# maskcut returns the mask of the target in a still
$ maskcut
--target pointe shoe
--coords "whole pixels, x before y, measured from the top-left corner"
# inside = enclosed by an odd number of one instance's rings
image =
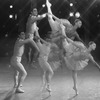
[[[51,90],[48,86],[46,89],[48,92],[51,97]]]
[[[75,95],[78,95],[78,92],[76,88],[74,86],[73,88],[75,91]]]
[[[50,88],[46,88],[47,91],[50,92],[51,92],[51,89]]]
[[[22,88],[17,88],[16,91],[16,93],[24,93],[24,90],[20,89]]]
[[[22,83],[20,86],[21,87],[23,87]]]
[[[18,84],[16,84],[15,83],[14,88],[17,88]],[[24,86],[22,85],[21,83],[20,87]]]

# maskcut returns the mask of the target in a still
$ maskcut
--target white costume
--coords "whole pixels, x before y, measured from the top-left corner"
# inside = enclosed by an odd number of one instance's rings
[[[81,70],[88,65],[88,60],[89,62],[88,56],[85,55],[88,55],[86,51],[86,47],[80,42],[74,42],[77,43],[79,45],[83,46],[83,49],[80,49],[72,44],[73,43],[68,43],[66,47],[65,45],[66,55],[64,58],[66,61],[65,61],[68,68],[72,70]]]

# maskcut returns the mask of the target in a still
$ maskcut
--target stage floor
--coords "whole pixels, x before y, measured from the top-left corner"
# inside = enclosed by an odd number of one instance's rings
[[[73,83],[71,75],[71,71],[64,67],[64,66],[55,71],[54,77],[52,78],[51,87],[52,91],[51,96],[48,96],[48,93],[45,93],[42,95],[41,94],[42,79],[42,71],[38,64],[35,65],[37,65],[37,69],[29,68],[26,67],[26,69],[28,73],[28,75],[23,84],[23,88],[25,91],[26,92],[21,94],[15,93],[14,94],[13,87],[13,71],[11,67],[9,69],[9,63],[5,61],[7,60],[2,60],[0,63],[0,100],[41,100],[41,99],[43,96],[43,100],[100,100],[100,73],[98,69],[92,64],[90,63],[84,70],[80,71],[79,70],[78,77],[78,87],[79,95],[74,97],[75,93],[72,87],[73,87]]]

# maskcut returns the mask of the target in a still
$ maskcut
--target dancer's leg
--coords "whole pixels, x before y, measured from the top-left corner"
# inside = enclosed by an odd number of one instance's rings
[[[50,86],[51,79],[53,75],[54,74],[52,69],[48,62],[43,58],[41,56],[39,59],[39,63],[44,72],[45,72],[43,76],[43,82],[45,82],[45,85],[46,89],[49,93],[50,95],[51,90],[49,86]]]
[[[20,71],[20,76],[19,80],[18,87],[22,84],[25,79],[27,75],[27,73],[22,64],[19,64],[20,68],[18,69],[20,69],[19,73]]]
[[[16,88],[16,92],[23,93],[24,92],[20,87],[25,79],[27,75],[27,73],[22,64],[17,62],[16,66],[14,66],[17,71],[19,72],[19,77],[20,75],[18,82],[18,84]]]
[[[24,53],[26,57],[28,65],[30,62],[30,48],[28,44],[26,44],[25,47],[25,49]]]
[[[49,0],[46,0],[47,9],[49,14],[52,14],[51,7],[51,2],[50,4]],[[49,15],[49,16],[53,17],[50,15]]]
[[[56,28],[55,23],[54,19],[52,17],[51,4],[48,0],[46,0],[47,10],[49,14],[48,15],[48,20],[52,31],[55,31],[55,26]]]
[[[19,72],[18,71],[14,69],[14,88],[16,88],[18,84]]]
[[[47,63],[47,68],[48,68],[46,72],[46,88],[49,93],[51,92],[51,90],[50,86],[51,80],[53,76],[54,73],[50,65]]]
[[[72,76],[74,84],[73,88],[75,91],[76,95],[78,95],[77,86],[77,71],[73,70],[72,71]]]

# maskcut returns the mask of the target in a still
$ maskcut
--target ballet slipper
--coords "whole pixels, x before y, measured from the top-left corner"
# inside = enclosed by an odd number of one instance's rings
[[[24,86],[22,85],[21,83],[20,87]]]
[[[51,89],[48,85],[46,88],[46,89],[50,96],[51,96]]]
[[[24,93],[24,90],[20,89],[22,88],[17,88],[16,91],[16,93]]]
[[[73,88],[75,91],[75,95],[78,95],[78,92],[76,87],[73,87]]]

